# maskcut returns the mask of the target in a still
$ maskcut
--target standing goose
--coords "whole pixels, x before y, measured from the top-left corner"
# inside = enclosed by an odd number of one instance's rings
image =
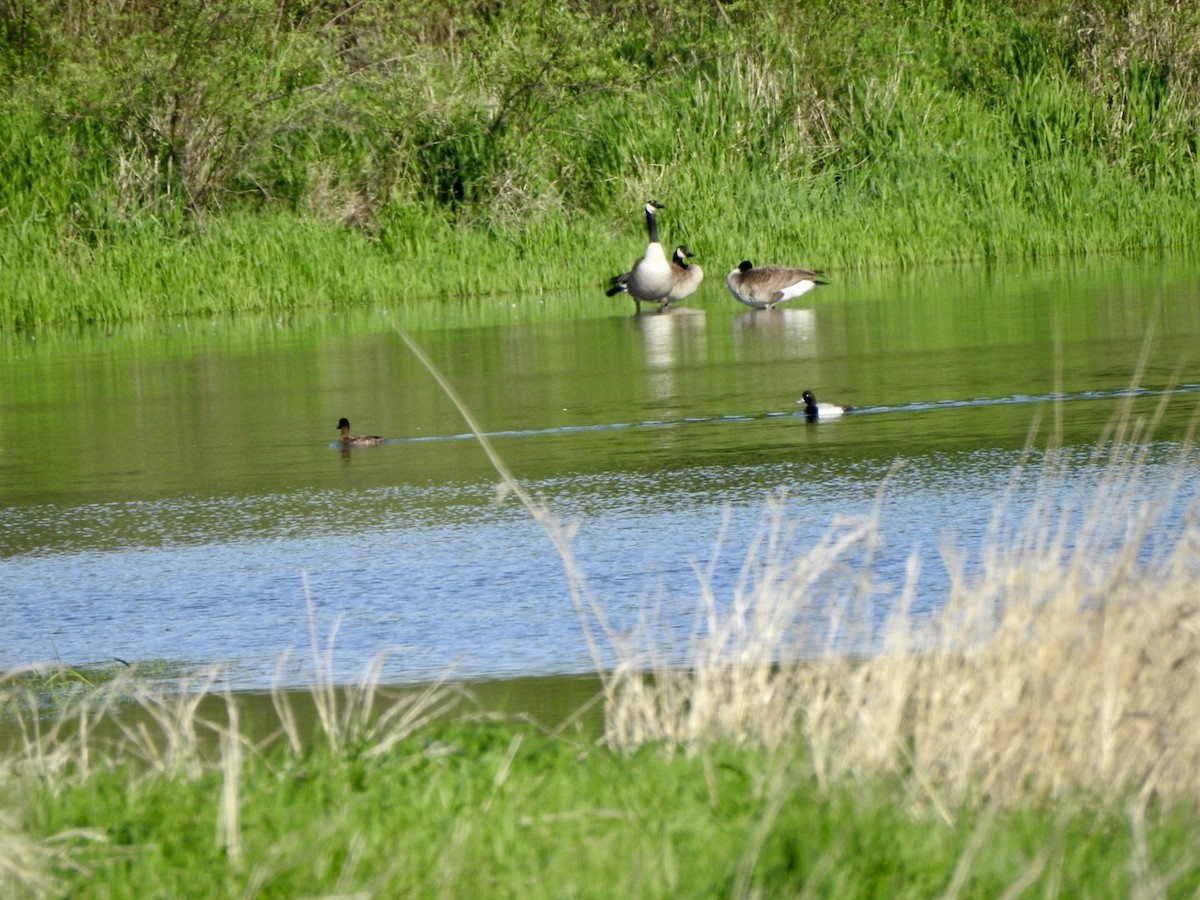
[[[757,309],[773,309],[778,304],[798,297],[828,282],[817,279],[818,272],[803,269],[771,265],[754,267],[749,260],[745,260],[725,277],[727,286],[736,300]]]
[[[853,410],[853,406],[845,406],[828,403],[818,403],[811,390],[804,390],[801,401],[805,407],[805,416],[808,422],[812,422],[821,419],[830,419],[838,417]]]
[[[382,437],[375,435],[368,435],[353,437],[350,436],[350,424],[347,418],[344,417],[339,420],[337,427],[341,434],[340,443],[344,446],[373,446],[382,443]]]
[[[671,264],[672,286],[661,306],[664,310],[672,304],[692,295],[699,288],[704,276],[703,269],[699,265],[687,263],[687,259],[695,255],[687,246],[679,246],[674,251]],[[628,290],[627,283],[631,273],[625,273],[611,279],[610,288],[605,292],[609,297]]]
[[[625,290],[633,298],[639,312],[642,302],[658,303],[661,308],[670,302],[668,296],[673,286],[672,268],[659,241],[655,216],[655,211],[666,207],[652,200],[645,207],[649,242],[643,255],[634,264],[630,272],[616,276],[611,281],[607,293],[610,297]]]

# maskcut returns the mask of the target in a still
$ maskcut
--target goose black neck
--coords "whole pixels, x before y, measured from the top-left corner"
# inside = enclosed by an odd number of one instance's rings
[[[654,211],[650,208],[647,208],[646,212],[648,236],[651,243],[658,243],[659,239]]]

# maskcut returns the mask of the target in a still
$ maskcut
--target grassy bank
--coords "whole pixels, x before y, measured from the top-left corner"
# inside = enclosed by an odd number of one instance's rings
[[[654,749],[623,757],[567,735],[547,735],[523,724],[446,725],[400,743],[386,757],[317,748],[298,757],[282,751],[232,753],[210,764],[148,774],[142,761],[108,764],[31,788],[6,788],[9,817],[0,827],[5,896],[502,896],[563,897],[795,896],[882,897],[1065,895],[1079,896],[1188,895],[1200,886],[1193,860],[1199,830],[1194,808],[1122,807],[1082,800],[1018,810],[963,809],[950,822],[913,812],[921,804],[894,779],[869,779],[822,789],[802,767],[732,744],[712,745],[687,758],[667,756]]]
[[[1001,708],[984,696],[988,677],[1017,678],[1025,664],[1010,656],[1008,668],[967,666],[926,679],[911,693],[913,755],[870,760],[847,734],[869,737],[872,722],[854,719],[853,677],[840,667],[813,671],[806,698],[826,714],[805,726],[799,740],[767,750],[758,740],[728,736],[694,741],[685,754],[653,741],[624,751],[569,723],[551,729],[522,720],[472,716],[464,704],[448,719],[427,719],[444,694],[386,697],[366,680],[367,690],[315,694],[316,717],[295,716],[295,700],[279,694],[275,714],[249,722],[242,698],[223,694],[203,678],[167,690],[125,678],[63,701],[51,717],[32,713],[26,681],[8,681],[0,697],[6,716],[20,720],[27,740],[0,763],[0,888],[7,897],[128,896],[416,896],[476,894],[559,897],[797,896],[882,897],[1065,895],[1079,896],[1190,895],[1200,888],[1195,849],[1200,836],[1194,790],[1176,793],[1177,784],[1105,789],[1084,773],[1046,798],[991,796],[982,776],[969,800],[928,779],[928,748],[938,747],[950,778],[954,762],[988,763],[973,742],[975,722]],[[970,718],[938,723],[917,705],[948,686],[948,676],[979,705]],[[1057,740],[1037,728],[1027,741],[992,747],[1036,766],[1061,743],[1083,752],[1090,736],[1068,733]],[[1190,735],[1173,735],[1158,751],[1164,764],[1193,760]],[[1054,721],[1036,693],[1019,705],[1029,721]],[[830,772],[823,756],[839,749],[853,771]],[[1086,716],[1087,697],[1058,702]],[[1128,687],[1123,669],[1115,689]]]
[[[638,209],[649,195],[665,201],[664,240],[689,243],[714,275],[747,257],[837,268],[1187,248],[1197,232],[1200,13],[1187,4],[1090,2],[960,3],[953,2],[676,4],[652,15],[636,4],[310,4],[265,2],[94,5],[16,1],[0,10],[0,327],[221,311],[261,310],[598,286],[634,258],[643,239]]]

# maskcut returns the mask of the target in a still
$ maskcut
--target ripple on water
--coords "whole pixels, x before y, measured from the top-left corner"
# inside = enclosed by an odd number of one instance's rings
[[[241,687],[266,687],[281,656],[294,653],[281,677],[300,682],[311,672],[308,600],[323,644],[334,630],[338,679],[353,680],[376,652],[394,647],[384,672],[391,680],[418,681],[454,670],[461,678],[592,671],[593,663],[559,558],[536,524],[511,500],[497,507],[490,484],[426,487],[392,486],[353,493],[309,492],[234,500],[210,499],[94,505],[77,510],[7,509],[5,527],[20,528],[35,517],[53,529],[55,515],[90,521],[52,549],[9,556],[5,563],[9,590],[5,605],[7,636],[0,667],[53,658],[82,663],[110,658],[232,662]],[[1039,465],[1019,470],[1020,451],[984,450],[910,457],[897,467],[884,462],[777,461],[761,466],[710,467],[670,473],[590,473],[549,478],[530,486],[535,494],[552,498],[556,515],[577,525],[572,551],[592,593],[619,634],[634,630],[650,605],[678,637],[693,629],[702,583],[725,603],[747,578],[746,559],[768,527],[767,501],[774,497],[788,520],[787,546],[799,553],[823,539],[832,523],[879,513],[879,540],[871,561],[882,604],[899,595],[910,553],[921,558],[921,605],[945,596],[947,577],[939,549],[948,536],[974,554],[991,527],[997,497],[1007,493],[1016,519],[1050,485]],[[1076,450],[1059,480],[1075,490],[1102,477],[1085,450]],[[1139,475],[1148,486],[1162,482],[1170,451],[1164,447]],[[1187,491],[1177,493],[1176,517],[1183,516]],[[1196,473],[1186,479],[1194,497]]]

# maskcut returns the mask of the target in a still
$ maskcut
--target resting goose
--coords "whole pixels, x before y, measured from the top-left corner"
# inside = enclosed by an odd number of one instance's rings
[[[629,272],[611,279],[607,295],[612,296],[623,291],[628,293],[634,300],[639,312],[642,302],[658,303],[661,308],[670,302],[668,298],[674,283],[672,267],[659,241],[655,216],[655,211],[666,207],[651,199],[645,206],[649,242],[643,256],[636,261]]]
[[[817,278],[819,272],[798,268],[771,265],[754,267],[749,260],[744,260],[726,276],[727,286],[736,300],[757,309],[772,309],[778,304],[795,298],[828,283]]]

